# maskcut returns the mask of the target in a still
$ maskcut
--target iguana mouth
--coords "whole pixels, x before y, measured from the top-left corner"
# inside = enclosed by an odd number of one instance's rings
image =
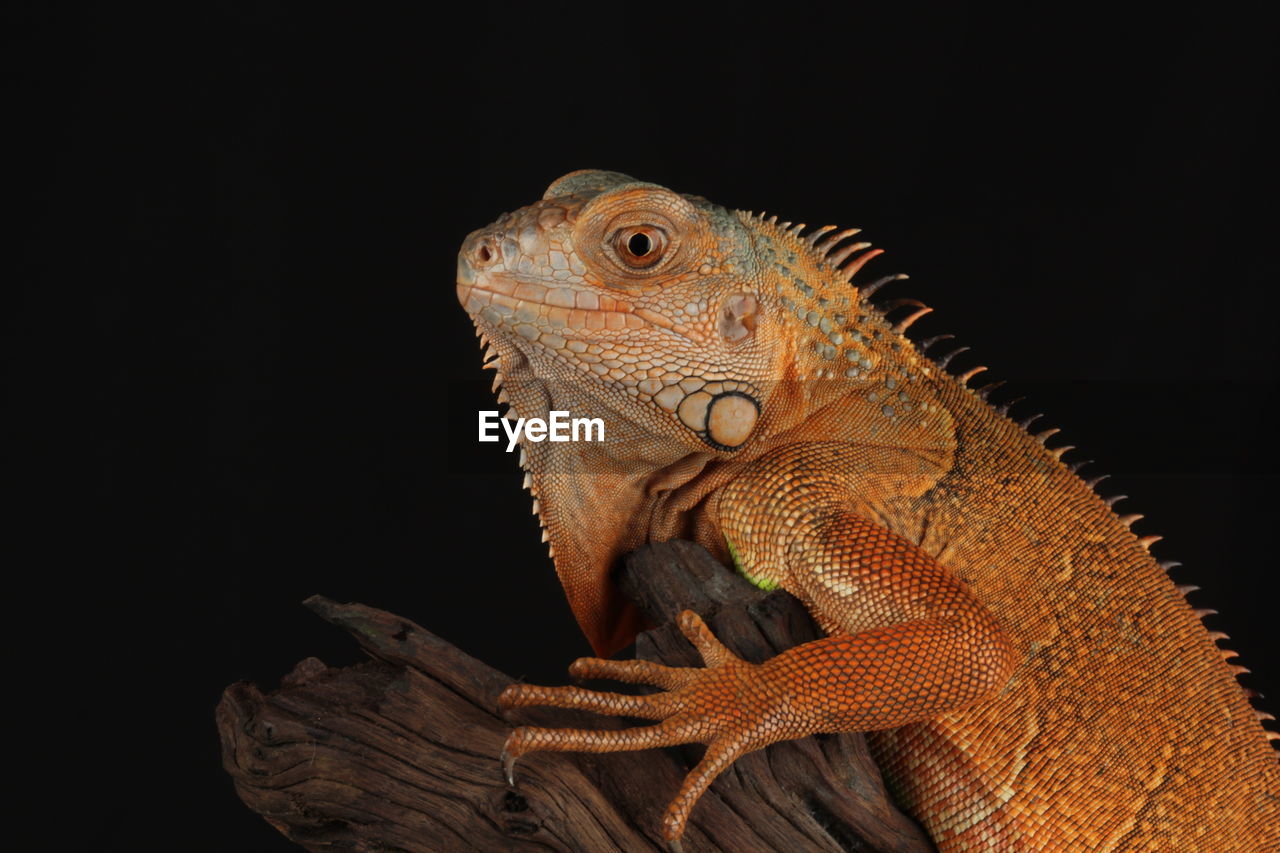
[[[551,288],[535,282],[515,280],[502,277],[488,277],[470,284],[458,283],[458,298],[468,312],[497,325],[508,325],[521,336],[535,341],[542,335],[565,331],[570,333],[643,328],[647,323],[630,305],[606,295],[564,287]]]
[[[677,324],[659,312],[643,307],[637,307],[605,294],[566,287],[550,287],[531,281],[501,277],[486,277],[471,282],[457,281],[458,300],[472,317],[496,328],[505,328],[528,340],[558,351],[566,349],[575,354],[584,352],[577,338],[606,344],[592,334],[639,330],[646,326],[692,343],[702,343],[705,337],[695,328]]]

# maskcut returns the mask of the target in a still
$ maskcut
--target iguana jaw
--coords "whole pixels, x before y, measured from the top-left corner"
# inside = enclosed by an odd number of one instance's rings
[[[687,450],[703,450],[693,439],[719,451],[736,449],[749,438],[761,412],[761,384],[742,377],[742,372],[713,365],[698,366],[663,361],[662,353],[672,351],[672,336],[697,346],[704,340],[698,329],[672,320],[656,308],[641,306],[603,294],[564,287],[554,288],[513,278],[481,275],[458,286],[459,300],[474,318],[479,332],[501,352],[501,341],[534,361],[547,360],[558,381],[587,385],[584,395],[614,408],[640,406],[640,418],[653,420],[653,433],[675,433]],[[745,313],[754,309],[754,296],[736,294],[725,311]],[[601,330],[626,330],[626,341],[613,340],[596,334]],[[517,406],[517,415],[526,414]]]

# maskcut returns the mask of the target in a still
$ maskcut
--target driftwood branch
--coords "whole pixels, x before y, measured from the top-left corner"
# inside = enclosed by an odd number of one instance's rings
[[[498,754],[512,724],[496,711],[496,697],[512,680],[411,622],[360,604],[339,604],[316,595],[305,603],[320,616],[350,633],[373,659],[355,666],[332,669],[313,657],[303,661],[268,695],[247,682],[228,686],[216,711],[225,765],[243,802],[287,837],[309,850],[410,851],[663,851],[658,828],[663,810],[702,749],[698,746],[605,755],[539,753],[520,760],[516,790],[505,785]],[[933,849],[919,827],[890,804],[861,735],[847,734],[780,743],[744,757],[718,779],[693,812],[684,843],[686,851],[925,851]],[[659,626],[637,639],[637,655],[673,665],[700,665],[694,652],[669,620],[683,608],[698,611],[727,645],[748,660],[761,661],[817,634],[804,608],[784,593],[763,594],[687,542],[651,545],[632,554],[622,572],[623,588]],[[629,723],[570,711],[522,709],[514,720],[535,725],[613,727]]]

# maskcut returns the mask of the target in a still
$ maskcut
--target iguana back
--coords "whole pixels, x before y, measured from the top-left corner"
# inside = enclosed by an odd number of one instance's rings
[[[938,373],[939,391],[956,424],[958,449],[953,467],[930,493],[901,507],[894,526],[944,561],[998,617],[1014,639],[1020,661],[1007,686],[988,701],[923,722],[868,735],[878,762],[904,805],[921,818],[942,850],[1280,850],[1280,762],[1248,698],[1212,634],[1129,526],[1137,517],[1118,517],[1103,500],[1036,439],[947,374]]]

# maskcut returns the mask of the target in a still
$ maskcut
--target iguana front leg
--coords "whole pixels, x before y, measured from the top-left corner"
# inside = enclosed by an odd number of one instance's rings
[[[910,541],[852,511],[851,492],[829,476],[800,481],[769,464],[728,488],[720,503],[721,525],[741,571],[760,585],[780,585],[803,600],[830,636],[791,649],[759,665],[744,662],[726,649],[692,611],[681,614],[680,628],[701,653],[707,668],[671,668],[644,661],[577,660],[569,670],[574,676],[650,684],[666,691],[648,696],[613,694],[572,687],[510,686],[499,699],[502,706],[549,705],[660,721],[651,726],[615,731],[520,727],[510,734],[504,752],[509,779],[515,759],[536,750],[610,752],[697,742],[708,744],[706,755],[688,775],[664,817],[663,834],[670,842],[681,838],[691,808],[717,775],[740,755],[771,743],[821,732],[862,731],[893,728],[974,703],[1003,686],[1012,669],[1013,649],[995,619],[954,575]]]

